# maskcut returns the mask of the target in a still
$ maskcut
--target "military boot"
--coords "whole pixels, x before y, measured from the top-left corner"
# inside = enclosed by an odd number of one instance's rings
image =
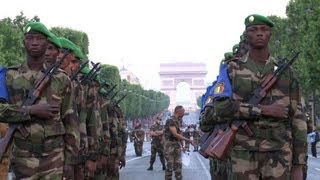
[[[153,170],[153,166],[151,164],[147,170],[151,170],[149,171]]]

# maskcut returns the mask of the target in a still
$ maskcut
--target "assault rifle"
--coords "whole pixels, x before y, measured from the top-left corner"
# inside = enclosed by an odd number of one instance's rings
[[[114,103],[114,106],[116,106],[129,94],[126,94],[124,95]]]
[[[69,53],[68,49],[67,51],[64,51],[64,53],[61,59],[57,59],[57,60],[52,66],[45,70],[44,75],[40,78],[29,92],[26,100],[23,102],[22,107],[25,106],[29,106],[33,105],[40,96],[42,90],[46,87],[48,83],[51,78],[59,68],[65,58]],[[21,134],[25,137],[28,137],[30,134],[21,123],[9,123],[9,128],[4,137],[0,139],[0,161],[1,161],[10,141],[16,129],[17,130],[18,129]]]
[[[202,156],[206,158],[210,157],[214,157],[214,154],[212,154],[211,150],[219,139],[221,138],[224,133],[225,128],[226,130],[226,125],[224,124],[217,124],[219,125],[215,125],[215,127],[213,131],[211,133],[209,137],[205,140],[204,144],[202,144],[200,151],[199,151]]]
[[[92,68],[89,72],[89,73],[85,75],[80,78],[80,83],[84,85],[88,83],[95,75],[100,69],[102,67],[98,66],[101,64],[99,63],[95,63]]]
[[[82,63],[79,69],[73,74],[72,74],[71,78],[70,76],[71,81],[75,79],[79,73],[89,62],[89,60],[86,60],[86,61]]]
[[[215,127],[213,130],[214,131],[207,132],[202,135],[200,141],[200,148],[199,152],[203,157],[208,158],[209,158],[209,156],[206,152],[206,151],[209,147],[210,143],[213,141],[214,137],[216,137],[218,130],[216,126]]]
[[[280,64],[276,70],[271,74],[267,75],[266,79],[262,82],[262,84],[255,89],[251,94],[251,97],[248,102],[254,106],[258,105],[265,97],[268,92],[273,86],[286,69],[289,68],[298,56],[300,52],[297,52],[293,57],[293,58]],[[253,133],[248,126],[246,122],[246,121],[241,120],[237,120],[232,123],[231,127],[226,130],[223,135],[211,149],[211,153],[216,157],[221,159],[224,158],[231,145],[234,138],[240,126],[244,128],[249,136],[253,136]]]

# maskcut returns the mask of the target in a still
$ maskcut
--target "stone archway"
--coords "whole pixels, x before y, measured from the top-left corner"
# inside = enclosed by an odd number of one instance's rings
[[[207,73],[206,66],[204,63],[181,62],[180,62],[174,63],[166,63],[160,64],[160,72],[159,72],[161,83],[160,88],[161,92],[167,94],[170,98],[170,103],[169,110],[173,110],[176,105],[176,89],[177,85],[181,82],[185,82],[190,86],[192,103],[191,106],[192,109],[196,109],[197,105],[196,99],[203,94],[206,87],[205,82],[205,77]]]

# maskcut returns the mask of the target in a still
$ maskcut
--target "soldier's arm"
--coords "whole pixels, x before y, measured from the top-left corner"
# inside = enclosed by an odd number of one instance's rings
[[[244,102],[242,102],[229,98],[225,97],[227,98],[223,98],[215,99],[214,102],[214,114],[218,116],[220,120],[224,120],[226,119],[230,120],[236,117],[237,118],[244,118],[246,119],[255,118],[261,114],[261,109],[259,108],[255,105]],[[236,75],[236,71],[240,68],[239,67],[236,62],[232,61],[228,63],[228,72],[231,83]],[[236,93],[238,92],[233,92],[233,97]]]
[[[64,155],[65,153],[65,164],[68,165],[74,165],[77,163],[78,153],[79,153],[80,139],[79,125],[76,121],[76,112],[73,111],[72,105],[74,98],[73,86],[72,85],[70,80],[66,80],[64,84],[66,85],[64,91],[64,97],[62,101],[62,119],[64,123],[66,131],[66,133],[64,137],[66,145]]]
[[[0,122],[9,123],[17,123],[22,122],[31,121],[31,118],[30,113],[28,108],[22,108],[19,106],[12,104],[6,104],[8,103],[2,104],[0,102]]]
[[[302,165],[306,164],[306,159],[305,159],[307,151],[307,125],[305,115],[304,117],[301,100],[300,94],[301,95],[298,83],[295,79],[291,84],[291,91],[290,89],[291,95],[291,111],[289,112],[291,117],[292,117],[292,126],[293,148],[293,164],[296,165]]]

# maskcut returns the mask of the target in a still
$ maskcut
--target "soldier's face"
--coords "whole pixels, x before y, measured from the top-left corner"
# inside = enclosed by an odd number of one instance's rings
[[[46,50],[45,57],[45,62],[49,64],[54,64],[56,61],[56,59],[59,54],[59,50],[56,46],[49,42]]]
[[[25,34],[23,42],[24,42],[24,44],[27,54],[32,57],[40,57],[44,55],[46,51],[48,43],[47,38],[46,36],[40,33],[27,33],[29,34]]]
[[[262,49],[267,47],[271,36],[271,27],[270,27],[266,25],[253,25],[246,28],[246,39],[250,47],[254,49]]]
[[[72,60],[75,58],[73,53],[69,53],[63,61],[61,65],[61,69],[65,70],[66,71],[68,75],[70,75],[72,71],[71,72],[71,67],[73,66],[69,66]],[[62,58],[61,54],[62,53],[60,53],[59,57],[60,55]]]

